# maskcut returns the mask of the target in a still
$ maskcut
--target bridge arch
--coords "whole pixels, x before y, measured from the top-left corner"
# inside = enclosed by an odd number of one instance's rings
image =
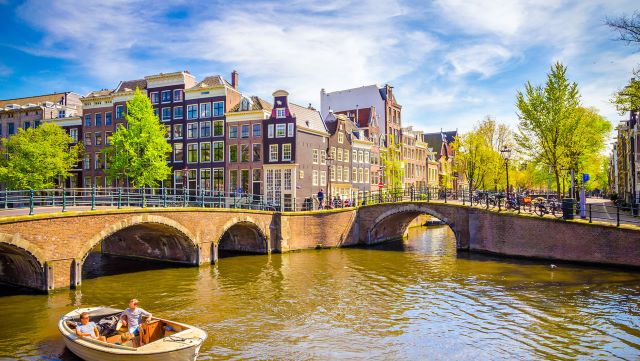
[[[2,233],[0,236],[0,282],[37,289],[43,291],[47,290],[45,269],[44,262],[45,258],[42,252],[28,241],[22,238]]]
[[[148,258],[181,263],[198,264],[199,256],[197,238],[185,227],[173,219],[156,215],[144,214],[123,219],[106,227],[92,237],[78,254],[77,259],[84,261],[91,251],[97,244],[101,243],[103,253],[129,257]]]
[[[417,217],[421,215],[430,215],[442,221],[451,228],[456,238],[456,243],[460,244],[460,235],[455,226],[454,222],[446,216],[427,206],[416,204],[408,204],[392,207],[375,218],[371,227],[367,230],[366,241],[367,244],[373,244],[383,242],[387,240],[399,239],[403,237],[407,234],[409,224]]]
[[[263,254],[270,253],[271,246],[267,231],[268,227],[266,227],[252,217],[248,216],[243,216],[239,217],[235,217],[225,223],[220,234],[214,242],[214,246],[219,250],[226,251]]]

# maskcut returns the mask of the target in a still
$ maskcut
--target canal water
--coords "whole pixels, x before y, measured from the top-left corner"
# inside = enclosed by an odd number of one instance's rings
[[[156,315],[196,325],[207,331],[209,336],[201,351],[201,359],[262,359],[295,360],[362,359],[375,360],[456,360],[613,359],[640,360],[640,272],[561,265],[551,269],[549,263],[509,260],[456,253],[454,237],[448,227],[410,229],[409,240],[367,249],[342,249],[318,250],[259,256],[239,256],[221,259],[217,266],[194,268],[170,268],[93,255],[85,270],[85,279],[81,289],[58,291],[50,295],[36,295],[4,288],[0,295],[0,358],[76,360],[64,347],[56,326],[59,316],[79,306],[98,305],[124,307],[130,297],[140,298],[142,307]]]

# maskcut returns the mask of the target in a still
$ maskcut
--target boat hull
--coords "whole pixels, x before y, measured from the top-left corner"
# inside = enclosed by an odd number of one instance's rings
[[[64,339],[66,347],[74,354],[84,360],[91,361],[111,361],[115,360],[130,361],[164,360],[171,361],[183,361],[187,360],[192,361],[197,358],[201,345],[196,345],[196,346],[168,352],[149,354],[126,354],[120,353],[116,354],[83,346],[65,337]]]

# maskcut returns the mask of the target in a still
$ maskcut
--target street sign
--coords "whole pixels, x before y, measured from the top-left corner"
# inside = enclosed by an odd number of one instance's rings
[[[582,176],[583,179],[583,183],[585,183],[590,180],[590,178],[589,174],[583,173]]]
[[[383,182],[379,182],[378,184],[378,188],[380,189],[384,188],[384,184]]]

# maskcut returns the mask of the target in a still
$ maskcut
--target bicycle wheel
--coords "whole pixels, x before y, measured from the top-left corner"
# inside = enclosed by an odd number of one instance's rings
[[[536,204],[534,207],[534,213],[542,218],[546,212],[543,205],[539,204]]]
[[[555,205],[555,203],[552,207],[552,213],[556,218],[560,218],[563,216],[563,212],[561,207],[559,205]]]

